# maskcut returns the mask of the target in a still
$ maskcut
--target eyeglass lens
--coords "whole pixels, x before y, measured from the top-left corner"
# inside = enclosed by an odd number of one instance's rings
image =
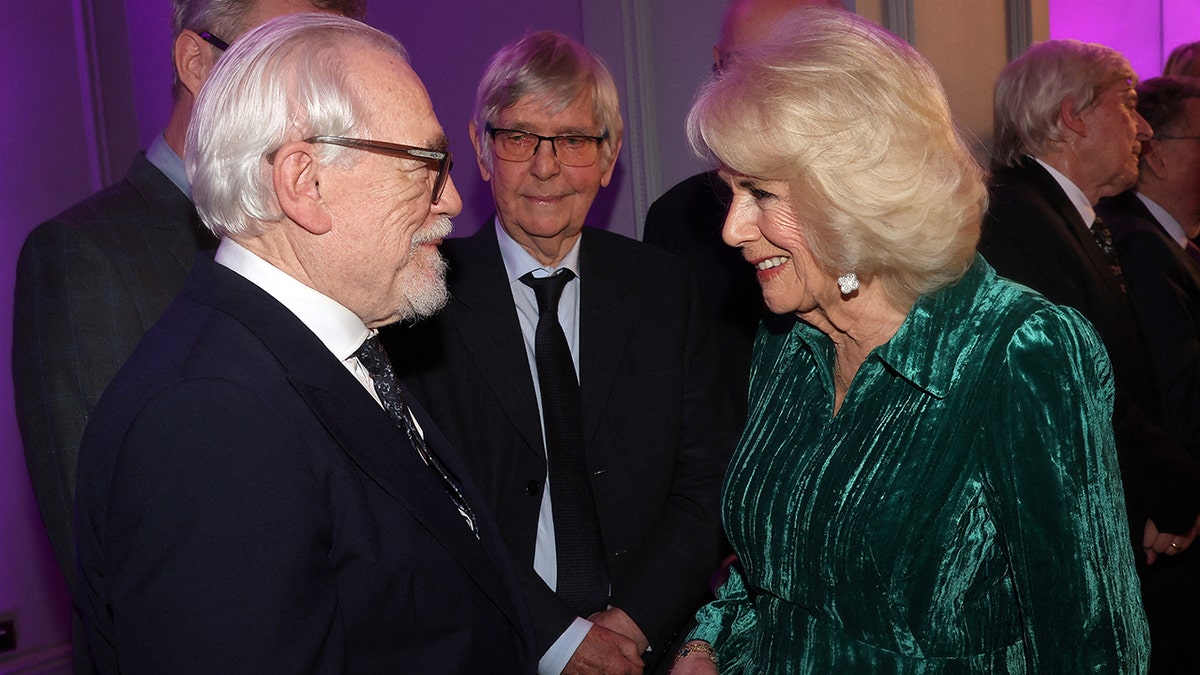
[[[562,165],[576,167],[585,167],[594,164],[598,157],[599,145],[603,138],[580,135],[565,135],[550,137],[514,130],[500,130],[492,131],[497,154],[504,161],[526,161],[534,156],[543,141],[551,142],[554,154]]]

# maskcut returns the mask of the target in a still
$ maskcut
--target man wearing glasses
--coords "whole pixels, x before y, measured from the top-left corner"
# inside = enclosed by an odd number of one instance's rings
[[[1143,143],[1136,187],[1123,193],[1100,201],[1096,208],[1112,230],[1115,246],[1166,411],[1164,426],[1195,452],[1200,453],[1200,341],[1200,249],[1190,240],[1200,235],[1200,79],[1170,76],[1146,80],[1137,86],[1137,110],[1155,132],[1152,139]],[[1194,545],[1181,553],[1171,546],[1143,576],[1143,595],[1151,632],[1153,673],[1188,672],[1200,661],[1200,646],[1194,637],[1200,633],[1200,551]]]
[[[424,88],[395,39],[356,21],[320,12],[276,18],[245,35],[220,59],[198,99],[187,139],[186,164],[201,221],[221,240],[214,259],[198,256],[182,291],[136,349],[97,404],[80,448],[77,500],[81,603],[89,645],[101,672],[203,673],[396,672],[432,673],[533,672],[529,619],[514,565],[480,492],[432,419],[401,389],[375,332],[384,324],[430,316],[445,303],[444,263],[437,248],[462,204],[452,180],[444,133]]]
[[[303,11],[326,11],[360,19],[365,13],[364,0],[173,0],[173,106],[167,126],[146,153],[137,155],[124,179],[34,229],[25,243],[18,263],[14,318],[13,368],[18,420],[34,490],[56,557],[71,590],[76,590],[72,511],[77,450],[88,416],[105,387],[140,339],[177,294],[198,251],[215,249],[217,240],[198,220],[183,164],[184,141],[198,91],[230,41],[272,17]]]
[[[718,354],[686,263],[653,247],[585,225],[594,197],[612,179],[623,132],[613,78],[595,55],[564,35],[539,31],[501,49],[488,66],[479,87],[470,132],[483,178],[491,184],[497,214],[474,237],[445,242],[452,300],[440,316],[389,335],[391,351],[413,391],[461,453],[479,481],[506,541],[526,573],[524,583],[535,619],[539,672],[640,672],[669,652],[672,638],[701,602],[719,557],[718,495],[724,468],[735,439],[727,393],[717,383]]]

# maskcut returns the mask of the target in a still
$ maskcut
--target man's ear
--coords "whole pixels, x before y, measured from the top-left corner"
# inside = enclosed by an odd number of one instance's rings
[[[201,87],[214,67],[217,55],[214,48],[205,41],[196,33],[190,30],[184,30],[176,37],[173,47],[173,55],[175,70],[180,83],[190,92],[193,98],[197,96]]]
[[[320,166],[317,161],[311,144],[300,141],[293,141],[284,144],[275,154],[272,173],[272,179],[276,196],[283,214],[302,228],[315,235],[325,234],[332,229],[332,219],[328,212],[320,190]]]
[[[481,175],[482,179],[486,182],[490,181],[491,176],[491,172],[485,164],[483,158],[483,152],[485,151],[477,134],[476,135],[477,128],[474,121],[470,121],[468,125],[468,133],[472,143],[476,156],[477,162]]]
[[[1074,100],[1070,98],[1066,98],[1060,103],[1059,118],[1060,123],[1067,129],[1082,137],[1087,137],[1087,125],[1083,118],[1082,111],[1075,111],[1076,105]]]
[[[1163,157],[1163,147],[1161,142],[1151,139],[1142,142],[1142,150],[1140,156],[1140,169],[1142,172],[1149,171],[1157,178],[1162,180],[1167,178],[1167,165]]]
[[[613,142],[613,149],[608,166],[601,177],[600,185],[605,188],[610,184],[615,168],[622,144],[622,139],[618,138]]]

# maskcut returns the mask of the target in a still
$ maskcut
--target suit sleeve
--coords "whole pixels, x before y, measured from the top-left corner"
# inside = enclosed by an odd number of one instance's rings
[[[1149,638],[1124,517],[1125,507],[1110,417],[1114,392],[1111,369],[1102,344],[1085,320],[1070,309],[1058,308],[1037,312],[1015,332],[997,376],[992,430],[986,435],[1000,440],[985,460],[992,488],[997,494],[995,516],[1005,542],[1019,604],[1029,673],[1141,673],[1148,664]]]
[[[1186,532],[1196,517],[1197,504],[1194,496],[1200,488],[1200,467],[1177,440],[1167,433],[1135,399],[1139,388],[1126,384],[1116,389],[1113,419],[1129,514],[1129,524],[1132,535],[1139,540],[1146,519],[1151,518],[1163,531]],[[1037,198],[1013,188],[1006,187],[994,190],[979,250],[999,274],[1037,290],[1053,302],[1090,312],[1109,311],[1103,307],[1089,307],[1085,281],[1063,272],[1064,260],[1058,259],[1065,243],[1054,238],[1048,220],[1056,217],[1045,210],[1051,207],[1035,203]],[[1127,378],[1145,377],[1146,373],[1128,372]]]
[[[324,496],[328,481],[303,454],[311,444],[276,409],[241,387],[211,378],[179,382],[148,401],[121,436],[107,491],[93,474],[81,483],[79,520],[82,599],[94,653],[110,654],[116,664],[98,664],[129,673],[340,672],[344,659],[336,581],[330,561],[331,526]],[[84,452],[93,450],[89,434]],[[97,634],[108,626],[113,634]]]
[[[708,595],[707,585],[719,561],[722,538],[719,514],[719,500],[724,473],[737,438],[737,428],[727,390],[718,383],[719,358],[709,319],[689,274],[684,355],[683,410],[670,490],[663,513],[651,534],[634,583],[623,589],[615,589],[610,603],[624,610],[642,628],[654,650],[662,650]]]
[[[111,262],[87,237],[74,236],[63,223],[49,222],[34,230],[23,247],[17,264],[12,361],[17,416],[30,479],[58,561],[72,590],[75,586],[72,522],[76,462],[80,441],[90,413],[108,383],[135,346],[144,327]]]

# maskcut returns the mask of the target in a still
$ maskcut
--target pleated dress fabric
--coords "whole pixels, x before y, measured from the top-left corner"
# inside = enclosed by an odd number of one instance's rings
[[[701,609],[693,636],[715,644],[724,673],[1142,673],[1148,665],[1149,638],[1139,596],[1111,425],[1113,386],[1109,360],[1094,330],[1079,314],[999,277],[978,257],[959,283],[919,299],[892,340],[873,351],[859,370],[836,417],[833,412],[833,345],[827,336],[801,321],[782,334],[760,329],[751,374],[750,419],[728,470],[722,499],[725,528],[741,562],[713,602]]]

